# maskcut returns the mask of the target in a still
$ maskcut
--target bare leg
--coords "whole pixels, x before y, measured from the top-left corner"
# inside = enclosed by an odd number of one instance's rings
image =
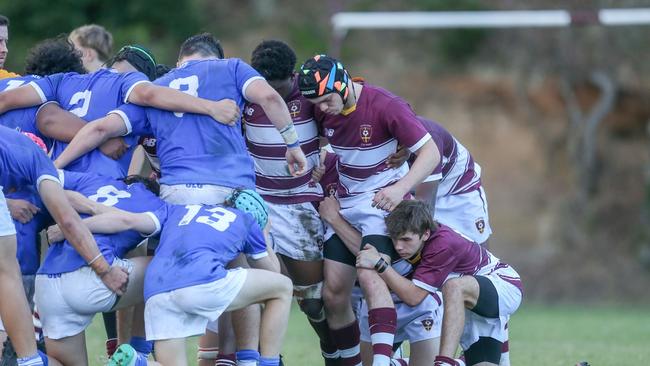
[[[88,358],[86,349],[85,332],[82,332],[77,335],[56,340],[45,337],[45,341],[49,360],[53,359],[60,364],[68,366],[83,366],[88,365]]]
[[[433,365],[435,358],[439,351],[440,338],[435,338],[412,343],[410,345],[409,366],[429,366]]]
[[[14,347],[19,358],[35,355],[37,351],[34,336],[34,332],[31,313],[25,294],[18,264],[16,257],[16,237],[14,235],[0,237],[0,314],[8,334],[12,341]]]
[[[475,278],[470,276],[466,276],[448,280],[443,286],[442,291],[443,295],[444,311],[439,355],[452,358],[454,357],[465,325],[465,308],[473,309],[476,304],[479,294],[479,285]]]
[[[289,278],[278,273],[263,270],[251,269],[246,269],[247,273],[246,282],[235,299],[228,308],[228,311],[236,310],[255,303],[264,303],[264,308],[261,321],[260,342],[260,353],[262,357],[279,357],[279,355],[286,331],[291,304],[292,288],[292,284]]]
[[[373,354],[372,343],[368,342],[361,341],[360,346],[361,353],[360,351],[363,366],[372,366],[373,362]]]
[[[350,303],[350,297],[356,276],[356,270],[354,267],[338,262],[326,259],[324,262],[324,277],[323,298],[328,322],[331,329],[339,329],[343,328],[351,323],[355,320],[354,312]]]
[[[161,364],[167,366],[187,366],[187,359],[185,342],[185,338],[177,338],[173,339],[155,341],[155,347],[154,345],[156,360]]]
[[[214,345],[219,344],[219,338],[218,334],[206,329],[205,334],[199,338],[198,346],[199,348],[199,354],[203,349],[204,356],[198,355],[198,366],[214,366],[217,358],[217,350],[220,349]]]

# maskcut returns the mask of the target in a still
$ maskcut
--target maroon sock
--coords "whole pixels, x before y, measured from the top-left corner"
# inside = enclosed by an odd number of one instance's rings
[[[115,338],[110,338],[112,339],[108,339],[105,344],[106,348],[106,351],[109,358],[114,354],[118,345],[118,340]]]
[[[459,363],[455,359],[448,357],[439,355],[435,357],[434,366],[459,366]]]
[[[369,310],[368,314],[369,318],[369,324],[373,353],[373,366],[386,366],[390,365],[390,358],[392,354],[392,349],[395,332],[396,331],[397,317],[396,310],[393,308],[378,308]]]
[[[225,354],[219,353],[216,361],[215,366],[236,366],[236,356],[233,352],[233,354]]]
[[[408,361],[404,360],[406,359],[398,358],[400,359],[392,359],[392,364],[390,365],[405,366],[409,366]]]
[[[333,341],[335,342],[340,354],[341,366],[356,366],[361,365],[360,346],[360,334],[358,322],[356,319],[353,323],[343,328],[335,330],[330,329]]]

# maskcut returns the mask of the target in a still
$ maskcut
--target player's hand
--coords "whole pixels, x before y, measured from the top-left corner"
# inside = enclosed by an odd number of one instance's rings
[[[386,163],[389,168],[397,168],[403,165],[403,163],[407,161],[411,154],[408,148],[401,145],[398,145],[397,151],[389,156]]]
[[[210,116],[217,121],[225,125],[234,126],[239,119],[241,113],[240,109],[234,100],[228,99],[223,99],[218,101],[210,101]]]
[[[380,260],[381,256],[374,246],[370,244],[365,244],[362,250],[359,251],[356,258],[356,267],[361,268],[374,269],[375,264]]]
[[[114,160],[120,159],[128,149],[129,147],[121,136],[109,139],[99,146],[100,151],[105,155],[109,157]]]
[[[28,223],[40,210],[38,207],[29,202],[25,200],[19,199],[11,199],[7,198],[6,200],[8,208],[12,218],[24,224]]]
[[[377,192],[373,198],[372,206],[389,212],[393,210],[404,198],[408,190],[404,190],[400,185],[399,187],[399,182],[384,188]]]
[[[126,292],[128,283],[128,273],[126,269],[122,267],[116,266],[112,266],[108,271],[99,275],[104,285],[119,296],[121,296]]]
[[[327,154],[327,151],[323,149],[322,148],[319,154],[319,165],[312,170],[312,175],[311,182],[315,184],[319,182],[322,178],[326,170],[325,163],[326,158]]]
[[[331,224],[335,220],[340,217],[340,203],[336,198],[328,196],[324,198],[324,200],[320,202],[319,209],[319,214],[321,218],[326,222]]]
[[[305,174],[307,167],[307,161],[303,151],[299,146],[294,148],[288,148],[285,155],[289,170],[289,172],[292,176],[297,177]]]
[[[55,225],[50,226],[47,230],[46,236],[49,244],[50,244],[64,240],[65,238],[59,226],[55,224]]]

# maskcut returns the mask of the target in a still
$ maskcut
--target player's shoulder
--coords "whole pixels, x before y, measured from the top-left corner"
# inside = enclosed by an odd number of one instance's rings
[[[386,89],[382,87],[372,84],[364,83],[363,86],[362,93],[365,93],[365,97],[369,100],[376,102],[389,103],[396,101],[405,101],[400,97]]]

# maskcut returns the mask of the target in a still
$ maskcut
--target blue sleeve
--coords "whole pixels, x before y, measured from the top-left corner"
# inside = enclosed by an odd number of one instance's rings
[[[122,74],[120,94],[122,97],[121,99],[123,103],[128,103],[128,99],[130,94],[135,86],[140,83],[145,82],[149,82],[149,80],[143,73],[139,72],[130,72]]]
[[[244,248],[244,253],[248,256],[254,259],[259,259],[267,255],[267,247],[263,232],[261,230],[258,224],[251,218],[248,235],[246,240],[246,244]]]
[[[30,82],[30,85],[32,85],[41,98],[41,102],[44,103],[48,101],[58,101],[57,94],[62,82],[68,74],[75,74],[73,73],[59,73],[57,74],[53,74]]]
[[[24,168],[28,171],[27,175],[30,177],[30,181],[34,184],[34,188],[38,190],[40,182],[44,180],[51,180],[60,183],[58,176],[58,172],[54,166],[53,163],[43,151],[36,145],[32,143],[34,152],[29,156],[29,160],[25,161],[26,166]]]
[[[160,233],[166,222],[170,214],[171,209],[173,206],[165,203],[160,206],[157,210],[145,212],[144,214],[150,216],[154,222],[156,226],[156,231],[155,231],[147,236],[154,236]]]
[[[234,76],[237,88],[244,97],[245,95],[245,89],[249,84],[251,82],[257,79],[263,79],[263,77],[254,69],[249,65],[240,59],[234,58],[229,60],[229,67],[231,71]]]
[[[133,104],[123,104],[123,105],[108,113],[113,113],[119,115],[122,119],[126,127],[127,132],[126,135],[134,135],[138,136],[143,135],[154,135],[148,119],[147,108]]]

